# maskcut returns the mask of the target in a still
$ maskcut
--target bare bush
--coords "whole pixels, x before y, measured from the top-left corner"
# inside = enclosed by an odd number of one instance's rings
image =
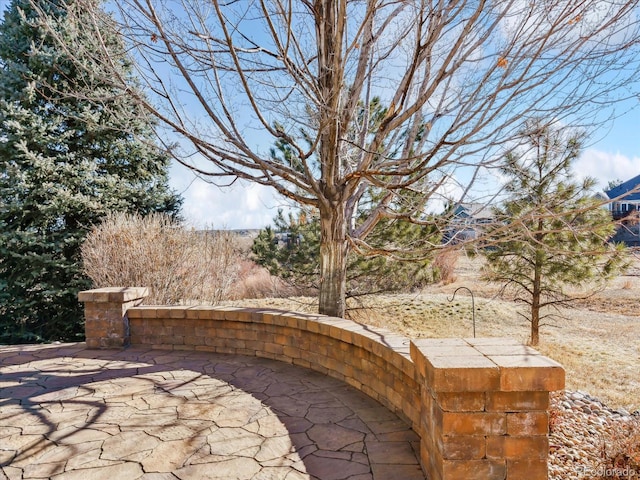
[[[435,257],[432,266],[433,278],[435,282],[441,282],[446,285],[456,281],[455,269],[459,258],[460,252],[456,249],[446,249],[439,252]]]
[[[300,295],[300,292],[277,277],[270,274],[267,269],[248,259],[241,261],[238,279],[231,291],[230,298],[236,300],[242,299],[273,298],[296,296]]]
[[[95,226],[87,237],[82,247],[83,271],[93,281],[94,287],[119,286],[144,286],[150,288],[150,295],[145,302],[153,304],[217,303],[227,298],[240,270],[241,255],[235,246],[233,234],[229,232],[213,231],[200,232],[188,229],[183,225],[165,215],[153,214],[145,217],[120,213],[110,215],[99,225]]]
[[[592,480],[633,480],[640,479],[640,419],[634,417],[626,421],[613,424],[612,428],[602,440],[600,456],[600,464],[597,469],[598,473]]]

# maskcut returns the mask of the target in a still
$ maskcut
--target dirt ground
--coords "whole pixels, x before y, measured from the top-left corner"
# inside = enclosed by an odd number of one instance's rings
[[[584,391],[600,399],[612,408],[623,408],[631,412],[640,409],[640,258],[634,258],[632,266],[622,275],[613,280],[605,289],[594,296],[560,312],[561,317],[554,318],[541,328],[540,344],[536,348],[544,354],[562,363],[567,373],[566,389]],[[518,304],[498,296],[499,286],[480,281],[481,260],[460,257],[455,272],[456,281],[447,285],[434,284],[415,294],[373,296],[351,305],[350,318],[359,322],[387,328],[412,338],[439,337],[472,337],[475,322],[476,336],[511,336],[528,343],[530,324],[519,312],[525,312]],[[248,306],[267,306],[303,311],[313,311],[317,308],[309,298],[244,300],[236,303]],[[473,299],[465,288],[453,293],[461,287],[466,287],[474,293],[475,311],[471,308]]]

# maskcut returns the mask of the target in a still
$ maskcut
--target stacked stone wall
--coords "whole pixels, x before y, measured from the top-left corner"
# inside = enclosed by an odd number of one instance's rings
[[[343,381],[372,397],[406,420],[420,437],[420,459],[428,480],[476,479],[481,480],[547,479],[549,392],[564,388],[564,371],[559,364],[510,339],[495,338],[473,339],[430,339],[414,340],[380,329],[337,318],[276,310],[226,307],[148,306],[139,305],[147,291],[135,289],[101,289],[80,293],[80,299],[85,302],[87,345],[96,348],[124,347],[129,343],[167,350],[200,351],[264,357],[290,363],[315,370]]]

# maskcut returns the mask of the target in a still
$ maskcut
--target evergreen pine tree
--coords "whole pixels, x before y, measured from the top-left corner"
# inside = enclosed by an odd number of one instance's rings
[[[156,211],[177,214],[181,201],[167,186],[168,158],[153,144],[153,126],[149,116],[125,96],[109,92],[108,83],[100,76],[101,68],[83,48],[72,62],[69,50],[60,47],[60,41],[83,42],[82,10],[69,15],[70,9],[78,8],[74,1],[38,0],[34,9],[28,0],[13,0],[4,15],[0,30],[0,343],[13,342],[81,339],[83,334],[82,313],[76,294],[91,285],[81,273],[80,246],[89,228],[110,211],[147,213]],[[135,89],[135,81],[120,39],[114,35],[103,39],[114,54],[113,59]],[[88,91],[101,92],[105,102],[95,104],[86,100]],[[38,9],[50,15],[46,29]],[[105,23],[111,19],[104,13],[98,17]]]
[[[489,247],[482,251],[487,260],[485,278],[502,284],[504,291],[512,290],[516,300],[527,305],[531,329],[530,344],[537,345],[543,320],[559,307],[570,306],[570,302],[593,292],[594,281],[607,279],[625,265],[622,246],[613,245],[607,242],[616,229],[608,209],[603,209],[592,191],[595,184],[593,178],[577,181],[572,178],[571,165],[580,153],[580,136],[566,134],[564,129],[555,129],[538,121],[533,122],[524,134],[525,148],[505,156],[502,172],[507,180],[505,187],[509,198],[495,211],[497,222],[486,231]],[[566,286],[581,287],[582,293],[576,296],[566,290]]]
[[[373,230],[368,239],[369,248],[361,253],[355,250],[350,253],[347,263],[347,296],[351,298],[379,293],[406,292],[423,286],[430,281],[429,259],[420,257],[416,251],[413,259],[399,259],[385,253],[395,247],[403,249],[414,243],[420,245],[428,239],[437,240],[437,231],[400,220],[382,222]],[[301,211],[296,215],[290,213],[287,219],[281,210],[275,218],[273,227],[268,227],[260,231],[252,246],[255,261],[269,271],[273,275],[278,276],[304,293],[316,294],[318,289],[320,234],[320,223],[317,213]],[[378,247],[386,254],[376,254],[371,250]]]
[[[425,257],[425,246],[440,242],[440,234],[434,222],[425,222],[424,226],[407,218],[422,216],[425,209],[423,197],[411,189],[398,188],[392,193],[368,183],[366,188],[362,188],[353,204],[355,227],[360,228],[378,205],[383,204],[396,213],[378,221],[366,236],[366,241],[354,242],[346,261],[346,296],[350,298],[377,293],[407,291],[420,287],[427,282],[429,261]],[[300,210],[297,217],[291,213],[287,220],[280,211],[274,219],[274,228],[268,227],[260,232],[252,247],[256,262],[268,269],[270,273],[284,279],[302,291],[309,290],[315,294],[320,287],[321,224],[319,210],[312,206]],[[350,133],[354,139],[359,134],[355,124],[368,123],[368,132],[374,132],[387,115],[388,109],[376,95],[371,100],[367,110],[361,102],[357,117],[353,121],[354,127]],[[278,139],[271,150],[271,160],[301,172],[304,167],[289,143],[283,139]],[[413,135],[413,143],[417,144],[421,140],[424,124]],[[345,146],[345,158],[357,158],[359,152],[351,150]],[[320,159],[316,156],[308,160],[312,168],[320,168]],[[394,156],[402,143],[398,142],[387,155]],[[301,130],[300,137],[311,139],[306,131]],[[403,131],[400,137],[405,138],[411,132]]]

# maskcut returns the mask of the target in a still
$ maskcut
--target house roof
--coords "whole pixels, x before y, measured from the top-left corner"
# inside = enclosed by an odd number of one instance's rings
[[[605,192],[609,199],[612,199],[620,197],[627,201],[640,201],[640,175],[639,175],[627,181],[618,186],[606,191]]]
[[[453,213],[454,217],[463,218],[471,218],[476,220],[493,219],[494,216],[491,207],[481,203],[461,203],[456,206]]]

